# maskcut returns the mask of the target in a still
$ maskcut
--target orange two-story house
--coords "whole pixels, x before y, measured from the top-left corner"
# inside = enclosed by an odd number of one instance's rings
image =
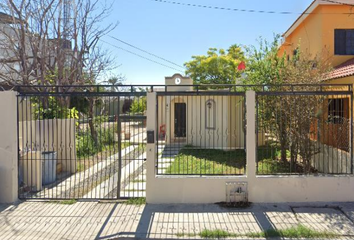
[[[343,70],[343,66],[354,66],[354,0],[340,0],[336,1],[328,0],[314,0],[311,4],[303,13],[290,27],[283,35],[283,42],[280,48],[280,53],[285,53],[291,57],[300,46],[301,51],[305,51],[313,56],[320,53],[328,53],[331,60],[332,66],[336,69],[341,69],[344,71],[333,73],[333,79],[345,78],[339,82],[353,83],[354,67],[351,72]]]
[[[354,84],[354,0],[315,0],[310,5],[303,13],[289,28],[283,35],[283,39],[282,44],[279,49],[279,54],[286,54],[288,58],[292,57],[298,50],[314,56],[318,54],[324,54],[329,59],[333,69],[329,75],[323,79],[322,83],[341,84]],[[321,142],[344,149],[348,149],[349,145],[349,125],[344,123],[349,119],[350,113],[350,98],[347,96],[334,96],[326,101],[324,108],[324,117],[328,123],[325,133],[322,134]],[[339,120],[329,121],[330,118]],[[343,140],[338,142],[337,137]]]

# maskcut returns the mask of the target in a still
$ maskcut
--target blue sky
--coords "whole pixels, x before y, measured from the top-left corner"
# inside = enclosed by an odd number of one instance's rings
[[[266,39],[272,40],[274,33],[283,33],[298,18],[298,14],[283,15],[279,14],[270,14],[250,13],[216,10],[175,5],[147,0],[114,0],[112,12],[109,18],[104,23],[119,21],[119,26],[109,34],[133,45],[181,65],[185,62],[190,60],[192,55],[198,55],[205,54],[209,47],[226,48],[233,44],[250,45],[257,45],[257,39],[261,36]],[[111,74],[123,74],[127,79],[125,84],[163,84],[165,76],[172,76],[177,71],[172,69],[153,63],[111,46],[102,42],[103,47],[109,50],[118,66]],[[180,2],[233,8],[278,11],[303,12],[313,0],[242,0],[175,0]],[[167,65],[174,66],[114,40],[107,35],[103,40],[110,43]]]

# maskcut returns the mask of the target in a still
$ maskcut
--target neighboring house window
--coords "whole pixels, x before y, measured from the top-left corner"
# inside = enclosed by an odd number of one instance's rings
[[[344,113],[344,100],[342,99],[329,99],[328,106],[328,122],[336,124],[340,124],[343,123]]]
[[[206,124],[206,128],[209,129],[214,129],[216,128],[215,124],[216,124],[216,105],[214,100],[210,99],[211,100],[206,101],[206,106],[205,104],[206,112],[205,110],[206,114],[205,118]]]
[[[335,29],[335,54],[338,55],[354,55],[354,29]]]

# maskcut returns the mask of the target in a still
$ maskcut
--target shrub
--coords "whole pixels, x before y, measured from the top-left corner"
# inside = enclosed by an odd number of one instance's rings
[[[33,112],[33,117],[35,120],[52,119],[78,119],[78,112],[75,107],[71,108],[66,107],[61,104],[55,96],[50,96],[48,97],[33,97],[32,96],[31,101]]]
[[[89,129],[86,130],[81,132],[78,132],[76,136],[76,145],[77,155],[79,158],[93,155],[104,150],[107,146],[109,146],[114,143],[114,129],[112,126],[111,128],[105,129],[98,131],[98,142],[97,146],[96,146],[93,138]]]
[[[146,97],[141,97],[136,99],[135,99],[131,105],[130,108],[130,112],[133,113],[137,114],[138,113],[143,113],[145,112],[147,108],[146,103]]]

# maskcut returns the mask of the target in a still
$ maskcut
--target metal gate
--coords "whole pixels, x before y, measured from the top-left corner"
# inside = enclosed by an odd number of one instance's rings
[[[146,93],[144,89],[131,86],[57,86],[53,87],[43,86],[22,86],[17,89],[19,93],[18,100],[19,184],[19,199],[115,199],[137,197],[145,197],[146,123]]]

